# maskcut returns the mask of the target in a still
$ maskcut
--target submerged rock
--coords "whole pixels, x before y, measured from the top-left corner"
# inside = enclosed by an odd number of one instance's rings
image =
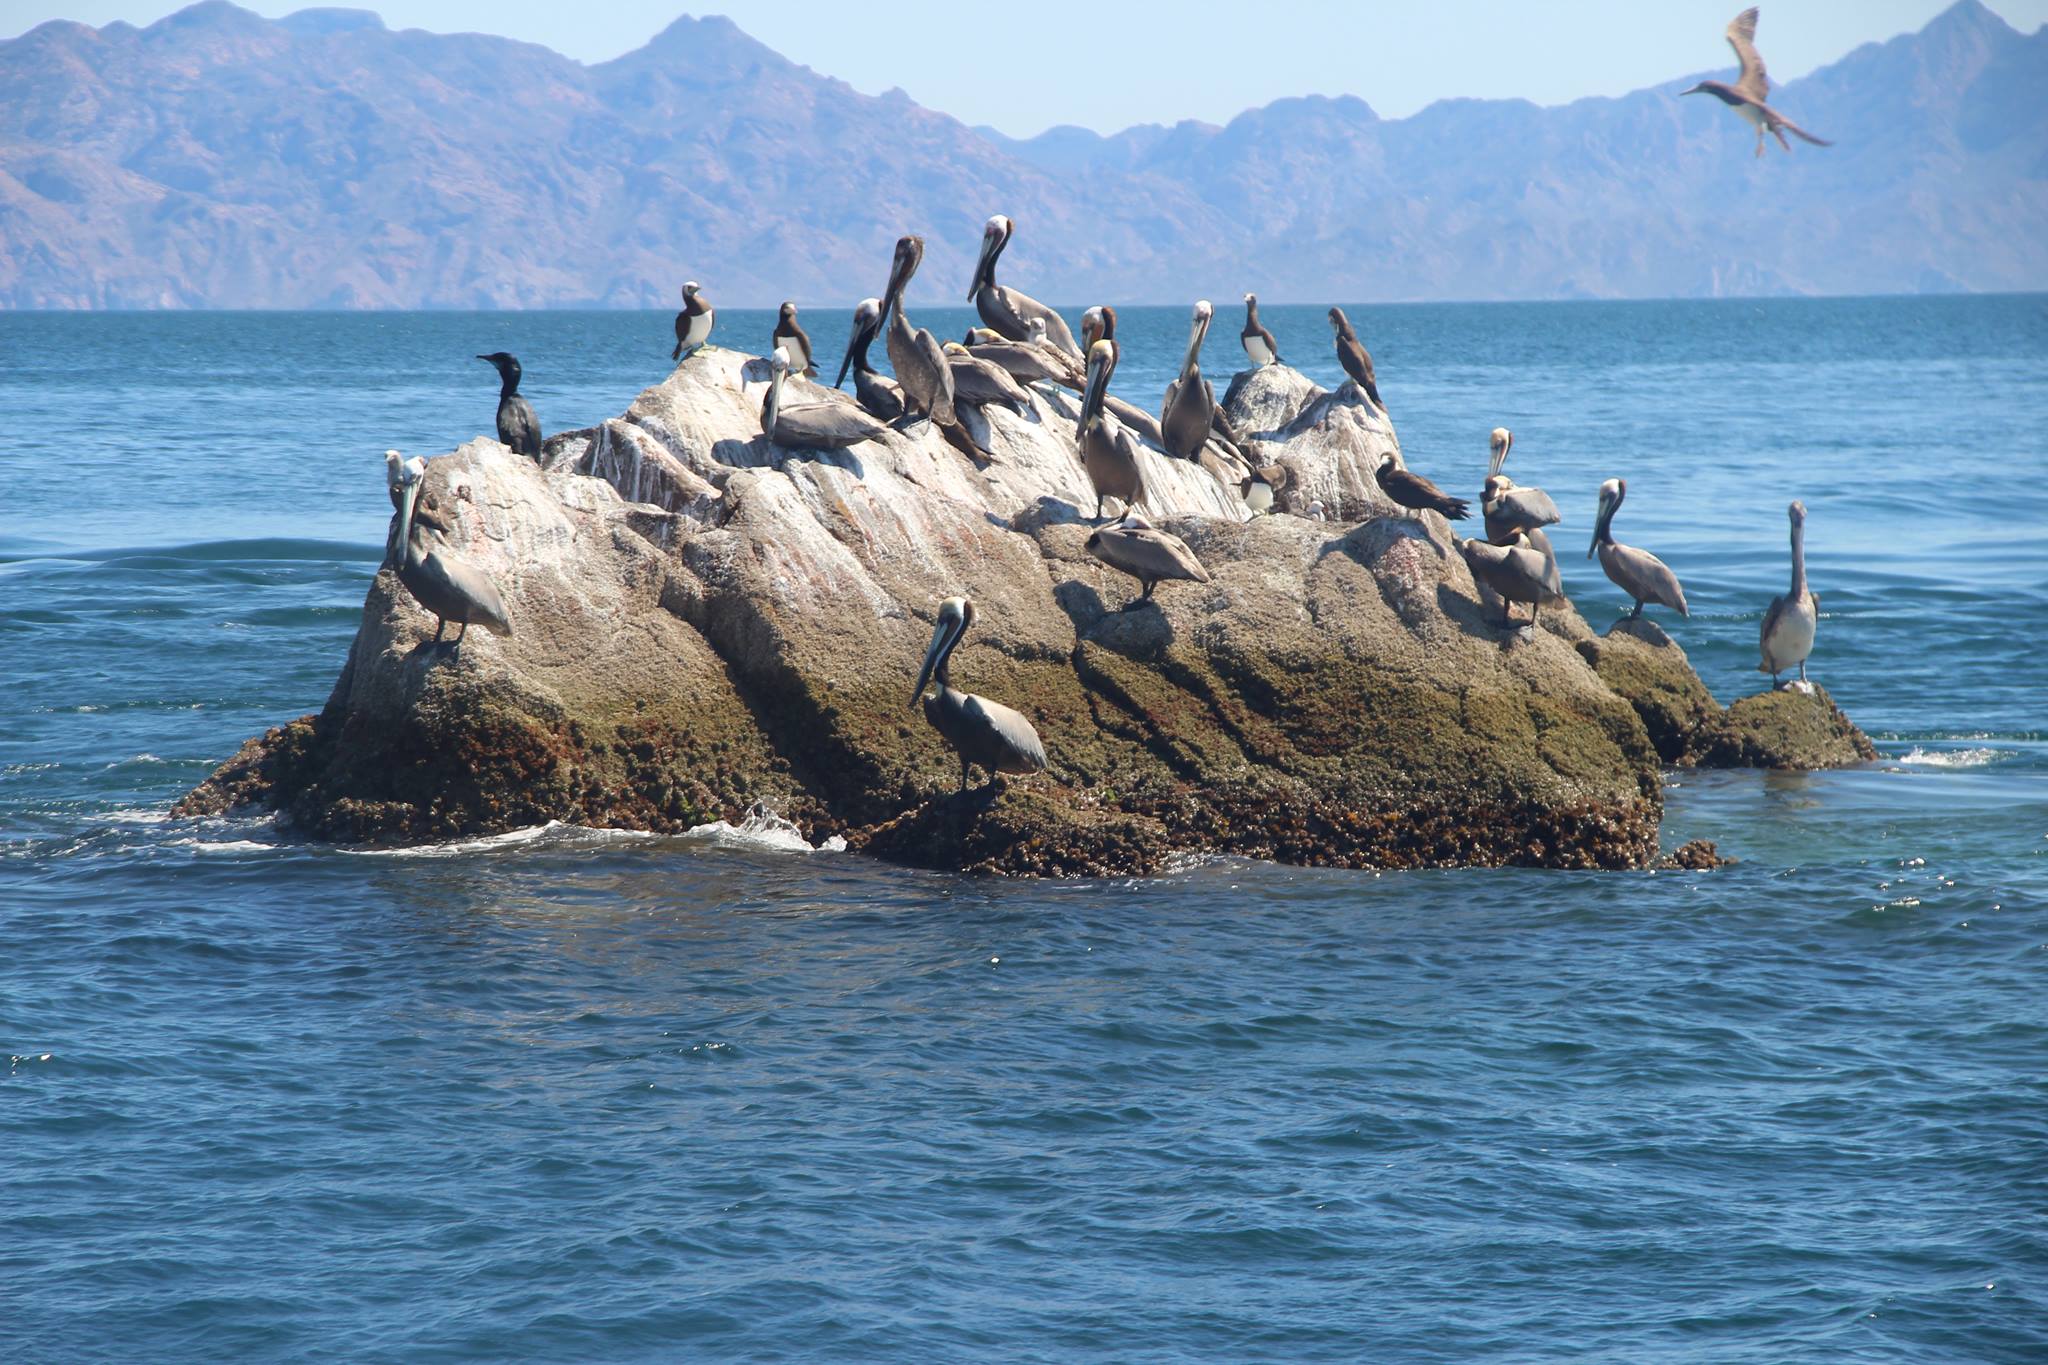
[[[1074,448],[1074,395],[1034,390],[1028,410],[964,414],[993,459],[980,467],[921,424],[824,456],[777,449],[759,434],[763,363],[707,348],[609,422],[551,440],[540,466],[482,438],[429,462],[427,495],[450,523],[449,542],[499,583],[515,628],[505,640],[474,631],[458,651],[430,644],[434,624],[386,570],[372,581],[356,641],[324,710],[253,740],[180,805],[181,814],[265,804],[309,836],[360,841],[438,839],[553,821],[675,831],[763,807],[791,819],[812,843],[835,834],[878,856],[925,865],[1045,876],[1155,871],[1178,853],[1223,852],[1312,864],[1646,866],[1657,857],[1659,752],[1639,710],[1596,671],[1591,632],[1569,607],[1545,609],[1540,629],[1504,633],[1492,622],[1442,520],[1387,515],[1371,469],[1399,445],[1377,413],[1276,366],[1236,379],[1232,418],[1340,519],[1249,518],[1235,491],[1202,466],[1146,451],[1147,510],[1200,556],[1213,581],[1162,585],[1154,603],[1131,608],[1138,586],[1085,553],[1093,494]],[[1020,709],[1044,738],[1049,772],[955,797],[955,759],[912,703],[911,690],[939,600],[960,592],[976,600],[978,621],[953,660],[956,684]],[[800,401],[840,401],[831,390],[804,383]]]
[[[1805,770],[1845,767],[1877,758],[1877,750],[1865,734],[1844,714],[1823,689],[1804,690],[1792,687],[1745,696],[1732,704],[1696,741],[1697,764],[1706,767],[1750,767]]]

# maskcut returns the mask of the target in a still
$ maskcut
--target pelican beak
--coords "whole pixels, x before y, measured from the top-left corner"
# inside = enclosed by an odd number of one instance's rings
[[[1510,434],[1494,446],[1489,469],[1489,476],[1500,474],[1512,447],[1512,435]]]
[[[926,653],[909,705],[913,707],[921,700],[936,668],[946,649],[950,623],[942,616],[935,626],[934,632]]]
[[[842,385],[854,359],[856,353],[867,335],[868,328],[861,320],[856,319],[833,387],[838,388]]]
[[[421,481],[416,479],[404,479],[401,483],[399,509],[397,515],[395,532],[387,544],[387,552],[383,567],[394,567],[402,560],[405,545],[409,538],[414,518]]]
[[[978,258],[966,297],[971,302],[992,274],[994,263],[1001,249],[1003,240],[999,233],[985,230]]]
[[[1090,349],[1081,409],[1081,421],[1084,426],[1089,418],[1102,410],[1110,373],[1113,368],[1110,358],[1113,350],[1103,342],[1098,341]]]

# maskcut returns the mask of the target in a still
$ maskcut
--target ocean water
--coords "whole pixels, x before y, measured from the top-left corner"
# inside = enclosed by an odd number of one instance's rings
[[[401,853],[302,845],[257,820],[169,821],[166,807],[252,733],[320,706],[340,666],[386,527],[380,452],[435,453],[490,427],[496,386],[476,352],[514,350],[548,430],[612,416],[667,369],[666,314],[0,315],[0,1143],[0,1359],[1099,1360],[2033,1361],[2048,1358],[2048,602],[2037,490],[2048,470],[2048,298],[1354,307],[1412,466],[1476,493],[1493,425],[1517,431],[1511,473],[1558,498],[1567,589],[1597,627],[1625,604],[1582,553],[1602,477],[1630,480],[1616,534],[1673,564],[1696,613],[1670,626],[1723,701],[1753,689],[1757,620],[1787,575],[1785,503],[1803,498],[1822,620],[1811,672],[1880,743],[1880,762],[1839,774],[1673,774],[1665,841],[1709,836],[1742,861],[1716,873],[1331,872],[1201,860],[1155,880],[1024,885],[915,873],[804,845],[772,824],[659,839],[558,828]],[[1118,392],[1154,407],[1185,333],[1180,311],[1126,310]],[[1286,356],[1328,384],[1338,377],[1320,308],[1265,309]],[[1228,307],[1206,352],[1219,390],[1241,359]],[[718,340],[760,345],[772,315],[726,311]],[[805,310],[821,355],[838,356],[846,314]],[[964,310],[921,309],[917,320],[957,335]]]

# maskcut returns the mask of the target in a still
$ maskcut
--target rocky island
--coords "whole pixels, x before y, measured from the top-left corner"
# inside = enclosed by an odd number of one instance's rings
[[[1444,520],[1392,505],[1372,472],[1401,449],[1391,424],[1349,383],[1330,393],[1280,364],[1239,374],[1224,403],[1235,429],[1294,477],[1276,514],[1251,517],[1221,463],[1142,454],[1151,520],[1186,540],[1212,581],[1165,584],[1152,604],[1124,611],[1138,588],[1084,552],[1094,495],[1075,449],[1076,394],[1034,387],[1026,411],[962,409],[989,461],[970,460],[923,423],[827,455],[778,449],[760,433],[765,363],[710,347],[598,428],[553,437],[538,463],[482,438],[428,462],[424,498],[461,554],[496,580],[515,628],[509,639],[472,631],[459,651],[431,643],[435,624],[386,568],[372,582],[355,642],[325,708],[251,740],[176,808],[184,816],[261,806],[306,838],[413,843],[560,821],[671,832],[761,808],[883,858],[934,867],[1032,875],[1147,874],[1181,853],[1226,853],[1303,864],[1386,867],[1477,865],[1632,868],[1657,860],[1664,764],[1827,767],[1871,757],[1868,742],[1822,693],[1766,693],[1723,711],[1661,629],[1636,621],[1599,636],[1566,604],[1545,609],[1535,630],[1504,631],[1498,603],[1475,584]],[[959,593],[975,600],[977,624],[953,660],[960,685],[1018,708],[1043,736],[1049,770],[956,795],[957,762],[911,701],[939,601]]]

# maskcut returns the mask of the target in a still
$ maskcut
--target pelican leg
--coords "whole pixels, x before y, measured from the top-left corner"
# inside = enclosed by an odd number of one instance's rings
[[[968,788],[970,775],[970,762],[963,756],[961,760],[961,766],[959,786],[955,796],[964,796]]]
[[[441,618],[437,617],[437,629],[436,634],[432,643],[438,645],[442,642],[443,634],[445,630],[445,618]]]
[[[1643,600],[1637,599],[1634,604],[1634,608],[1629,615],[1629,619],[1633,620],[1641,617],[1644,605]]]
[[[1807,680],[1805,661],[1803,659],[1799,665],[1798,674],[1800,683],[1805,683]]]
[[[1540,611],[1540,603],[1532,603],[1531,614],[1530,620],[1528,624],[1532,631],[1535,629]]]
[[[454,643],[458,649],[466,635],[468,622],[464,621],[460,623],[460,628]]]
[[[1104,519],[1103,505],[1104,496],[1099,492],[1094,513],[1094,520],[1099,523]]]
[[[1150,600],[1156,587],[1158,579],[1152,580],[1145,580],[1143,589],[1140,600]]]

